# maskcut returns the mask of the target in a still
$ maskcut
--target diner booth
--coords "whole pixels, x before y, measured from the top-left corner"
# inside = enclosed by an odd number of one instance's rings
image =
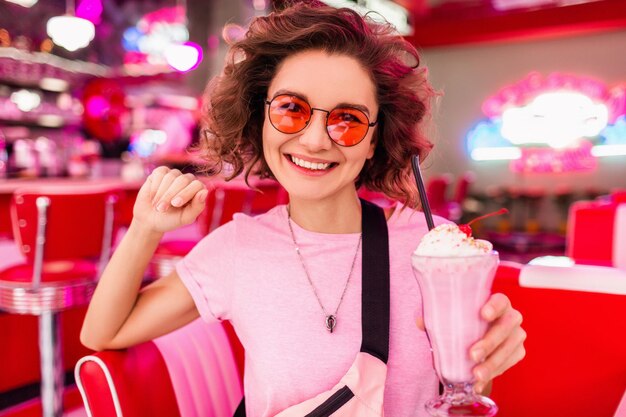
[[[287,192],[273,179],[255,177],[226,181],[223,175],[211,177],[201,170],[202,157],[193,151],[202,133],[202,93],[207,80],[218,73],[226,48],[224,38],[235,39],[249,20],[283,4],[278,1],[79,0],[63,2],[0,0],[0,417],[232,416],[243,395],[245,351],[229,321],[208,325],[199,319],[160,338],[123,350],[94,352],[80,344],[79,335],[86,309],[102,271],[131,222],[135,196],[150,170],[161,164],[197,174],[209,190],[204,210],[194,224],[166,234],[152,258],[143,286],[166,276],[200,239],[231,220],[236,213],[256,216],[288,201]],[[363,11],[371,9],[388,19],[420,52],[434,87],[441,93],[433,110],[432,152],[421,167],[431,212],[460,224],[505,207],[510,213],[473,223],[474,236],[491,241],[501,257],[491,292],[505,293],[524,319],[526,357],[494,381],[491,396],[503,417],[626,417],[626,77],[626,54],[618,53],[626,43],[626,3],[621,0],[475,0],[381,0],[344,3]],[[59,15],[73,16],[90,24],[94,32],[65,39],[44,23]],[[378,192],[361,188],[359,195],[389,210],[397,203]],[[155,39],[185,51],[173,62],[155,45]]]

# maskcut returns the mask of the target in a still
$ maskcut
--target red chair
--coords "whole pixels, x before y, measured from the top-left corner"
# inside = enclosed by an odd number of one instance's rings
[[[611,266],[626,269],[626,203],[618,200],[610,200],[608,201],[580,201],[573,204],[570,208],[568,221],[566,254],[578,263]]]
[[[241,212],[250,214],[255,191],[243,183],[215,181],[208,184],[209,193],[205,203],[205,209],[197,220],[202,236],[207,234],[221,225],[231,220],[236,212]],[[191,250],[197,242],[196,240],[173,240],[161,242],[156,251],[151,263],[152,275],[156,278],[166,276],[175,268],[175,264]]]
[[[10,216],[10,209],[11,193],[0,193],[0,239],[12,239],[12,232]]]
[[[275,206],[288,203],[288,194],[284,188],[275,180],[264,179],[251,182],[251,186],[256,189],[251,202],[250,215],[256,215],[261,214],[266,212]]]
[[[432,213],[445,218],[449,218],[447,191],[450,183],[450,179],[449,175],[443,175],[430,178],[427,182],[426,186],[426,190],[430,206]]]
[[[26,258],[26,262],[0,271],[0,309],[13,314],[38,315],[42,406],[46,417],[51,416],[58,417],[62,416],[63,368],[59,315],[61,311],[87,304],[93,292],[100,272],[108,260],[116,227],[114,219],[118,191],[106,188],[56,186],[18,189],[12,196],[11,217],[15,239]]]
[[[623,320],[626,303],[626,273],[613,268],[594,266],[552,267],[514,264],[503,262],[498,271],[492,291],[505,293],[524,317],[523,326],[528,335],[525,345],[527,354],[522,361],[495,380],[491,396],[500,408],[499,415],[510,417],[545,416],[579,416],[610,417],[614,415],[626,386],[626,320]],[[592,272],[579,268],[595,268]]]
[[[448,202],[448,207],[449,219],[459,224],[463,214],[463,205],[469,193],[470,186],[475,180],[475,174],[469,170],[461,176],[457,181],[454,193],[453,199]]]
[[[124,350],[99,352],[81,359],[75,367],[76,380],[89,416],[94,417],[231,417],[242,397],[242,358],[235,353],[241,347],[229,324],[208,324],[198,319],[188,325],[160,338]]]

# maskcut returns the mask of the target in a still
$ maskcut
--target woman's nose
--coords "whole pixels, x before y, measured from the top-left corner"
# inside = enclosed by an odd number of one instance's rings
[[[319,111],[314,111],[308,124],[301,134],[299,140],[302,145],[312,152],[317,152],[329,149],[333,146],[331,140],[328,135],[326,127],[326,113]]]

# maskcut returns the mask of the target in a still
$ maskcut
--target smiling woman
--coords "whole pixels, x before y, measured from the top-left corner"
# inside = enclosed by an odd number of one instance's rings
[[[239,407],[237,416],[263,417],[314,416],[361,416],[426,417],[425,403],[436,394],[438,385],[427,335],[415,325],[423,308],[419,290],[412,269],[409,256],[428,228],[423,213],[415,211],[417,196],[410,163],[413,154],[425,158],[432,146],[422,132],[433,93],[415,49],[387,24],[378,23],[351,10],[330,8],[312,0],[254,20],[245,36],[231,46],[223,73],[208,86],[204,111],[204,137],[198,149],[207,161],[206,171],[217,172],[227,165],[233,168],[232,177],[252,173],[277,179],[289,194],[289,205],[280,205],[257,217],[240,214],[205,237],[177,264],[175,272],[138,291],[141,275],[163,233],[193,221],[203,209],[208,190],[193,176],[160,166],[152,173],[137,195],[132,224],[100,280],[83,327],[82,342],[96,349],[126,347],[173,330],[200,316],[205,322],[231,321],[245,350],[244,403]],[[475,343],[474,389],[481,392],[497,376],[522,358],[524,335],[517,312],[502,293],[489,298],[483,309],[488,332]],[[358,198],[357,188],[362,185],[400,201],[386,216],[381,208]]]

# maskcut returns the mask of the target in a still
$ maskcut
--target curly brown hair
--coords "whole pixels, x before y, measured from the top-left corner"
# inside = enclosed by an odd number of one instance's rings
[[[331,54],[341,54],[355,58],[370,74],[376,89],[376,96],[379,107],[378,123],[373,140],[376,144],[374,156],[366,162],[356,183],[413,207],[418,205],[417,191],[412,177],[410,158],[417,153],[422,161],[433,146],[423,132],[423,121],[428,114],[434,91],[428,82],[426,69],[419,66],[419,56],[415,48],[400,36],[390,24],[376,22],[368,16],[363,17],[351,9],[329,7],[317,2],[296,3],[281,11],[253,19],[245,36],[231,45],[222,74],[211,81],[206,89],[203,111],[203,133],[198,149],[207,163],[203,170],[213,173],[221,172],[226,162],[232,170],[229,180],[245,171],[246,183],[251,172],[262,177],[274,177],[263,156],[262,129],[264,121],[264,102],[269,86],[279,67],[286,57],[306,50],[321,50]]]

